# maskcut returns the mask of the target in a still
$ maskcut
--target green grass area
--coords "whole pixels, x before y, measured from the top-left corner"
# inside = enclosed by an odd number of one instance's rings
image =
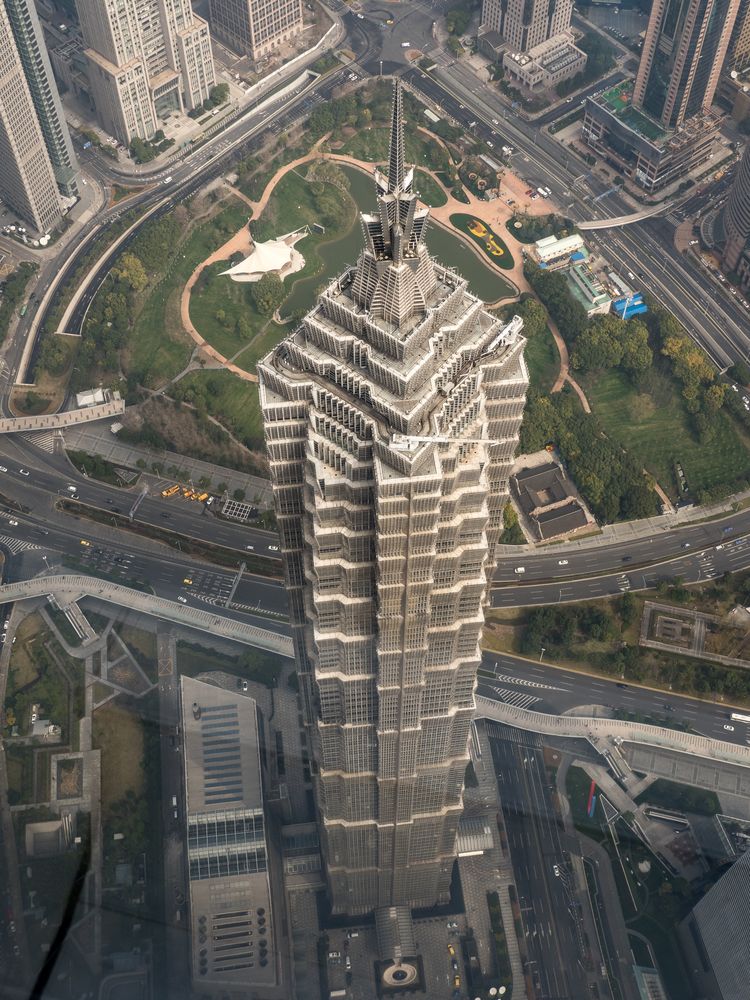
[[[496,965],[496,978],[498,983],[506,988],[504,997],[510,999],[512,995],[512,972],[501,908],[498,893],[490,891],[487,895],[487,903],[489,911],[492,930]]]
[[[181,379],[179,385],[182,393],[195,388],[205,400],[206,407],[211,416],[215,417],[237,438],[248,447],[255,450],[264,449],[264,440],[257,385],[241,379],[229,371],[220,370],[216,371],[193,372]]]
[[[277,654],[253,648],[247,648],[238,656],[227,655],[197,643],[183,642],[177,643],[177,668],[179,673],[194,677],[202,673],[218,670],[233,673],[244,679],[272,687],[276,685],[286,660]]]
[[[638,797],[636,801],[640,803],[645,802],[658,807],[683,812],[690,812],[702,815],[713,816],[720,812],[721,808],[718,796],[713,791],[671,781],[660,777],[642,793]]]
[[[616,369],[584,380],[584,387],[594,412],[599,418],[607,434],[633,453],[655,477],[670,496],[677,497],[674,469],[676,461],[682,466],[691,494],[696,495],[702,491],[750,477],[750,453],[737,433],[729,416],[721,410],[715,418],[714,436],[708,447],[697,440],[691,431],[683,402],[669,379],[655,371],[651,380],[651,392],[640,394],[624,374]]]
[[[557,377],[559,370],[559,355],[552,334],[547,326],[543,334],[530,337],[525,348],[524,355],[529,371],[531,388],[532,387],[543,393],[549,393]]]
[[[227,358],[231,358],[246,346],[250,340],[260,333],[269,320],[258,312],[252,297],[252,284],[234,281],[221,273],[230,267],[230,261],[220,261],[209,266],[203,270],[191,293],[190,300],[190,317],[198,332],[214,347]]]
[[[420,169],[416,171],[414,187],[419,194],[421,200],[430,207],[440,207],[446,204],[448,199],[446,194],[441,185],[437,183],[431,175]]]
[[[493,264],[508,271],[514,267],[513,257],[503,239],[481,220],[475,216],[461,213],[457,213],[450,216],[450,223],[474,241]]]
[[[154,683],[158,682],[157,640],[155,633],[130,625],[121,625],[116,629],[121,639],[126,644],[141,668],[150,680]]]
[[[9,805],[30,803],[34,801],[33,773],[33,751],[32,747],[16,746],[6,743],[5,749],[8,784],[8,801]]]
[[[289,334],[290,328],[286,325],[280,325],[271,321],[261,335],[257,336],[237,358],[234,362],[247,371],[254,372],[258,361],[264,357],[283,337]],[[257,396],[257,389],[255,395]]]
[[[131,789],[137,796],[141,794],[144,781],[143,761],[144,745],[144,721],[134,712],[128,710],[110,701],[93,714],[93,746],[101,750],[101,802],[104,822],[106,822],[113,804]]]
[[[212,218],[195,226],[168,263],[158,283],[151,288],[133,323],[125,354],[124,365],[126,372],[136,373],[146,386],[160,387],[187,365],[194,346],[192,341],[182,329],[180,318],[180,297],[183,288],[194,269],[246,223],[248,218],[248,205],[232,195],[221,210]]]
[[[337,152],[348,154],[357,159],[373,163],[387,162],[389,150],[389,129],[385,127],[373,127],[359,131],[345,142]],[[405,131],[405,162],[417,166],[423,165],[435,170],[447,169],[450,164],[450,157],[444,148],[437,142],[414,130]]]

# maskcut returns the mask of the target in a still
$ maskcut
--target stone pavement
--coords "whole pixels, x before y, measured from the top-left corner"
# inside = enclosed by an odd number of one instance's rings
[[[64,435],[66,448],[98,455],[117,465],[136,468],[139,460],[144,461],[148,470],[157,462],[164,470],[171,466],[188,472],[190,478],[196,483],[204,477],[210,480],[214,491],[219,483],[226,483],[230,495],[237,489],[244,490],[247,500],[267,509],[272,506],[272,490],[268,480],[170,451],[158,452],[141,445],[121,443],[111,432],[109,422],[66,428]],[[169,478],[165,470],[163,475],[165,479]]]

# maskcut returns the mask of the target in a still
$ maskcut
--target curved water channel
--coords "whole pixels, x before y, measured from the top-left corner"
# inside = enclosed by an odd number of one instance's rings
[[[493,302],[503,297],[515,294],[514,290],[499,274],[482,263],[464,239],[442,226],[433,222],[428,225],[426,240],[428,246],[437,259],[444,264],[453,267],[468,279],[471,291],[484,301]],[[317,251],[324,265],[322,271],[293,282],[291,292],[281,309],[283,315],[288,315],[299,309],[307,310],[313,306],[316,289],[355,262],[364,242],[358,217],[349,230],[338,239],[318,244]],[[351,195],[360,210],[375,211],[375,185],[372,176],[353,166],[341,164],[341,168],[349,179]],[[299,251],[304,255],[305,240],[298,244]]]

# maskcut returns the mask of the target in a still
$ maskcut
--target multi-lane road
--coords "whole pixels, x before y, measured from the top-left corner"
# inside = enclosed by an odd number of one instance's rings
[[[563,846],[561,825],[555,811],[542,751],[530,744],[534,739],[523,733],[524,745],[502,740],[492,740],[493,757],[514,874],[527,954],[526,971],[534,986],[534,996],[546,998],[584,998],[588,993],[581,939],[576,930],[575,895],[567,855]]]
[[[611,679],[560,667],[510,654],[484,651],[482,669],[496,673],[494,681],[481,676],[477,694],[525,709],[560,715],[588,706],[597,706],[650,718],[655,724],[680,725],[687,724],[692,732],[711,738],[735,743],[741,746],[750,745],[750,726],[729,720],[731,706],[626,683],[615,677]]]

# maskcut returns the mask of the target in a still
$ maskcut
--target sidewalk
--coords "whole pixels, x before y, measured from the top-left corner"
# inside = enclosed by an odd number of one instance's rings
[[[710,505],[682,508],[671,513],[643,519],[602,526],[600,534],[543,546],[539,551],[554,553],[564,546],[566,553],[573,549],[585,549],[610,546],[619,542],[631,541],[656,535],[674,528],[704,521],[718,516],[732,514],[735,504],[750,500],[750,489]],[[524,553],[538,551],[536,546],[497,545],[497,555],[505,555],[517,557]]]
[[[212,489],[216,490],[220,483],[225,483],[230,496],[237,489],[243,490],[247,501],[267,510],[273,505],[271,483],[259,477],[168,451],[158,452],[141,445],[121,443],[111,432],[108,423],[80,425],[64,429],[65,448],[98,455],[115,464],[136,470],[139,460],[145,462],[145,470],[151,474],[154,462],[162,466],[162,471],[159,475],[164,479],[175,480],[166,470],[172,466],[187,473],[185,480],[192,479],[196,484],[203,478],[210,480]]]

